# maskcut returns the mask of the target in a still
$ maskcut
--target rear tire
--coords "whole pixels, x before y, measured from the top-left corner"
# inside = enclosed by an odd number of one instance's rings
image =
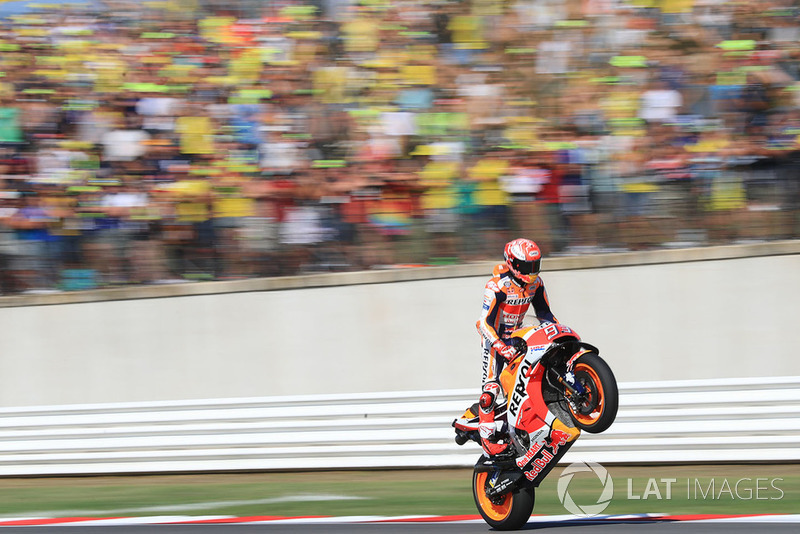
[[[619,399],[617,383],[613,373],[608,365],[599,355],[589,352],[580,356],[574,364],[573,371],[576,381],[582,385],[587,392],[582,399],[573,399],[578,406],[578,411],[570,402],[569,407],[573,419],[577,427],[590,433],[599,433],[608,429],[615,420],[619,404]]]
[[[534,487],[519,488],[502,496],[494,502],[487,497],[486,490],[491,473],[475,470],[473,476],[473,494],[476,505],[483,519],[493,528],[501,531],[516,530],[525,525],[530,517],[534,506]]]

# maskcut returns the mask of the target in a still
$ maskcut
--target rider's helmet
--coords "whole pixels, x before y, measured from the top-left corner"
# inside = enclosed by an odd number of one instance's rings
[[[525,284],[530,284],[536,279],[540,271],[542,254],[536,243],[530,240],[520,238],[509,242],[505,246],[504,253],[505,261],[512,275],[516,280]]]

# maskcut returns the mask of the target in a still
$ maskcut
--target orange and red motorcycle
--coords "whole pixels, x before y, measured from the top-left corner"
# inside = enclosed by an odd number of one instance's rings
[[[618,390],[616,380],[609,366],[600,356],[597,348],[582,341],[575,331],[563,324],[547,324],[537,327],[526,327],[514,332],[511,337],[520,355],[503,370],[499,378],[507,400],[495,410],[499,442],[509,444],[503,452],[490,456],[483,454],[474,467],[472,485],[475,502],[481,515],[488,524],[497,530],[516,530],[527,522],[533,510],[535,489],[574,443],[583,429],[590,433],[602,433],[614,422],[618,407]],[[478,406],[477,402],[454,422],[457,443],[461,445],[471,440],[480,444]]]

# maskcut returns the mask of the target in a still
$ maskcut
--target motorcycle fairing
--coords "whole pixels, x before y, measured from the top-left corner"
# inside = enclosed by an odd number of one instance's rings
[[[506,392],[507,402],[508,422],[511,427],[525,429],[539,429],[544,424],[549,424],[555,416],[548,409],[541,396],[537,392],[541,391],[541,384],[544,373],[544,368],[532,359],[530,350],[521,360],[517,366],[510,366],[507,370],[511,378],[510,380],[505,370],[501,375],[501,382]],[[533,391],[533,395],[528,393]]]
[[[498,378],[506,396],[506,409],[501,418],[506,418],[515,456],[506,459],[481,457],[476,465],[476,469],[496,472],[497,477],[491,491],[495,497],[512,490],[520,478],[525,478],[530,485],[537,486],[541,482],[569,449],[581,433],[570,421],[566,423],[549,408],[543,397],[543,385],[546,369],[541,359],[564,342],[574,341],[583,349],[580,354],[595,348],[580,341],[578,334],[568,327],[560,324],[550,324],[538,327],[527,327],[516,331],[512,336],[524,339],[529,349],[506,366]],[[477,404],[473,406],[452,424],[456,429],[459,443],[472,438],[479,442],[477,431],[479,423]],[[575,356],[569,362],[577,360]]]
[[[535,488],[541,482],[572,446],[580,433],[580,429],[568,427],[558,419],[555,419],[549,429],[549,435],[547,439],[534,443],[525,455],[517,459],[517,464],[522,470],[525,477]]]
[[[529,344],[528,352],[514,360],[501,374],[500,380],[507,397],[507,414],[509,429],[515,449],[519,456],[515,460],[516,465],[530,482],[536,487],[573,444],[580,434],[580,430],[563,422],[549,409],[542,396],[543,381],[546,369],[541,363],[541,357],[552,344],[552,340],[546,340],[547,334],[540,327],[520,330],[517,334]],[[570,328],[564,327],[556,329],[555,339],[567,336],[578,336]],[[519,435],[527,435],[527,445],[520,439]]]
[[[580,336],[568,326],[558,323],[553,323],[540,326],[524,328],[517,331],[513,334],[524,338],[529,346],[548,345],[560,339],[567,337],[580,341]]]

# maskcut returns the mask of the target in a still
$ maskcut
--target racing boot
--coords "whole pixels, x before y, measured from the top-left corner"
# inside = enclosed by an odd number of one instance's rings
[[[504,452],[508,447],[508,443],[498,443],[503,436],[498,434],[497,423],[495,420],[495,410],[498,397],[502,397],[502,389],[499,383],[492,381],[485,384],[479,402],[479,432],[481,439],[481,444],[486,455],[493,456]]]

